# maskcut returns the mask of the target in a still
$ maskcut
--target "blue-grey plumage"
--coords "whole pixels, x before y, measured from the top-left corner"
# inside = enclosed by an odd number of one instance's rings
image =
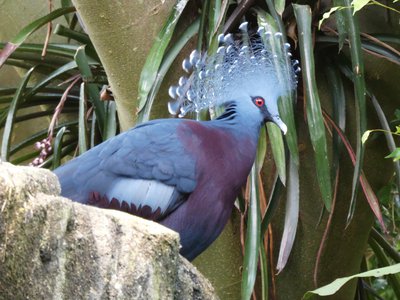
[[[182,246],[181,253],[189,259],[193,259],[207,247],[221,232],[231,213],[236,196],[245,182],[255,158],[257,142],[260,128],[264,121],[272,121],[261,97],[248,97],[248,101],[233,101],[228,103],[224,114],[216,120],[199,122],[191,120],[177,119],[155,120],[138,126],[99,145],[55,170],[62,186],[62,195],[78,202],[106,208],[114,208],[154,220],[180,233]]]
[[[197,111],[205,107],[223,105],[226,111],[218,118],[210,121],[198,121],[183,119],[162,119],[144,123],[97,146],[55,170],[60,180],[63,195],[75,201],[100,207],[117,209],[156,221],[178,232],[181,238],[181,254],[191,260],[207,248],[221,232],[229,217],[240,189],[245,183],[255,158],[260,128],[265,122],[274,122],[285,134],[287,129],[280,118],[278,108],[278,97],[291,92],[294,86],[292,70],[286,68],[286,57],[278,71],[264,42],[248,41],[246,45],[234,43],[232,35],[219,37],[227,45],[220,47],[214,57],[203,57],[195,50],[183,64],[185,71],[194,70],[189,78],[181,77],[178,86],[169,88],[169,93],[175,100],[169,104],[169,111],[183,115],[189,111]],[[271,38],[272,34],[259,29],[264,40]],[[286,74],[288,82],[282,83],[281,74]],[[242,32],[247,30],[247,24],[240,26]],[[282,50],[288,47],[282,43]],[[282,37],[275,35],[278,40]]]

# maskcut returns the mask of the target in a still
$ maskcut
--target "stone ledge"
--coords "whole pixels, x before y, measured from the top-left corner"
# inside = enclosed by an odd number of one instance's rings
[[[59,196],[60,188],[56,177],[51,171],[30,167],[19,167],[6,163],[0,163],[0,299],[169,299],[217,299],[211,284],[187,261],[179,255],[179,234],[156,223],[116,211],[100,209],[79,204]]]

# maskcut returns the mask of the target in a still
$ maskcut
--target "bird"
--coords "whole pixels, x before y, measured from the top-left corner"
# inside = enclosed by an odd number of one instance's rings
[[[223,112],[213,120],[201,121],[185,118],[156,119],[138,125],[102,143],[54,170],[60,182],[62,195],[77,202],[102,208],[115,209],[157,222],[179,233],[181,245],[180,254],[191,261],[206,249],[221,233],[232,212],[235,200],[246,181],[255,160],[260,130],[266,122],[274,122],[285,134],[288,128],[279,116],[278,98],[292,92],[296,85],[296,69],[298,62],[292,62],[288,45],[283,42],[281,33],[266,32],[262,26],[254,33],[249,33],[247,21],[239,26],[241,40],[237,41],[232,34],[218,36],[219,47],[215,54],[207,55],[195,50],[182,63],[183,68],[191,76],[179,78],[179,85],[168,88],[172,99],[168,106],[169,112],[183,117],[189,113],[196,113],[204,109],[222,108]],[[279,59],[276,54],[277,49],[285,54]]]

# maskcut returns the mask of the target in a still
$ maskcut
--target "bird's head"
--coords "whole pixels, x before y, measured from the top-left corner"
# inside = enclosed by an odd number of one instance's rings
[[[178,114],[182,117],[189,112],[198,112],[206,108],[234,102],[238,112],[241,116],[262,122],[274,122],[286,134],[287,128],[279,116],[278,103],[280,98],[291,93],[296,86],[297,82],[296,74],[299,70],[297,61],[290,60],[289,44],[285,44],[281,33],[265,32],[264,28],[260,27],[256,34],[250,35],[247,30],[247,22],[240,24],[241,41],[235,41],[231,34],[219,36],[220,46],[214,55],[201,54],[196,50],[191,53],[190,57],[184,60],[182,66],[185,71],[192,74],[188,77],[181,77],[177,86],[170,86],[169,95],[176,100],[169,103],[170,114]]]

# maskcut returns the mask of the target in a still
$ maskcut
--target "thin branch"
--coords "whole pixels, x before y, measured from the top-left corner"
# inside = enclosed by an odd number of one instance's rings
[[[52,23],[50,20],[47,25],[47,31],[45,41],[43,47],[43,49],[41,55],[42,59],[46,56],[47,50],[51,35],[52,31]],[[52,0],[48,0],[49,13],[51,13],[53,9],[53,7]]]

